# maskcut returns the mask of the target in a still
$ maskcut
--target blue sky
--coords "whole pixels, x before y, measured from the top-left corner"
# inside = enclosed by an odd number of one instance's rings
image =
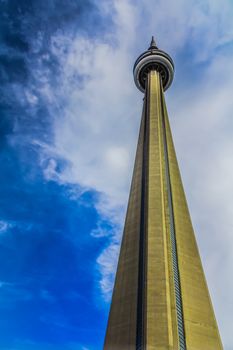
[[[233,84],[233,5],[231,1],[209,0],[196,1],[192,0],[134,0],[49,0],[45,2],[32,0],[1,0],[0,93],[0,159],[1,163],[0,186],[0,350],[98,350],[102,348],[133,163],[143,97],[133,84],[132,67],[137,56],[147,48],[152,34],[156,37],[159,47],[168,51],[175,61],[175,79],[166,96],[176,148],[188,201],[208,283],[225,349],[232,350],[233,283],[231,278],[233,262],[233,209],[232,205],[233,187],[233,140],[232,98]]]

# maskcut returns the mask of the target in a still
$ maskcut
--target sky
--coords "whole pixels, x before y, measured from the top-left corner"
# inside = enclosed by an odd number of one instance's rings
[[[148,48],[152,34],[156,37],[157,45],[171,55],[175,63],[175,77],[172,85],[165,95],[178,159],[192,219],[215,312],[225,350],[232,350],[233,281],[232,276],[233,252],[233,117],[233,2],[229,0],[87,0],[0,0],[0,91],[0,202],[0,350],[98,350],[102,349],[128,196],[142,107],[142,95],[136,88],[133,81],[132,67],[138,55]]]

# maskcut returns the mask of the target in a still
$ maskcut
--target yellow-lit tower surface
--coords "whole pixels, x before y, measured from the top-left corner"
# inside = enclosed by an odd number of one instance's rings
[[[223,349],[196,241],[187,204],[177,161],[164,98],[164,92],[172,83],[174,72],[174,65],[170,55],[157,48],[153,38],[148,50],[138,57],[134,66],[134,77],[136,85],[144,94],[144,102],[138,143],[123,236],[104,345],[104,350],[218,350]]]

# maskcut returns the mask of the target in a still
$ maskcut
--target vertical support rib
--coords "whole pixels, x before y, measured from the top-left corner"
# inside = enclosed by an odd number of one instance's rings
[[[146,274],[146,232],[147,232],[145,219],[147,210],[147,180],[146,182],[147,174],[147,152],[148,146],[147,129],[148,119],[147,121],[148,106],[146,102],[147,96],[145,96],[144,101],[143,113],[144,121],[143,139],[142,150],[142,165],[141,188],[141,209],[140,232],[139,241],[138,280],[137,320],[136,341],[136,350],[144,350],[145,340],[145,330],[144,332],[145,324],[144,320],[145,316],[145,302]]]
[[[148,82],[147,91],[148,97],[147,101],[148,107],[148,181],[147,233],[147,251],[146,262],[147,270],[146,309],[146,350],[152,350],[173,349],[174,341],[172,322],[171,303],[168,252],[166,225],[165,200],[164,181],[164,163],[163,140],[163,134],[161,128],[161,103],[160,78],[159,73],[155,71],[151,71],[148,75]]]
[[[177,252],[176,234],[175,225],[172,194],[170,176],[169,161],[168,154],[167,139],[164,116],[163,112],[161,116],[162,120],[163,140],[164,146],[165,168],[165,174],[167,186],[168,203],[170,228],[171,250],[172,261],[173,271],[173,277],[175,290],[176,310],[177,324],[178,328],[179,346],[179,350],[186,350],[186,346],[184,324],[183,309],[182,302],[182,298],[180,280],[179,268]],[[161,105],[163,105],[162,95],[161,97]],[[164,110],[162,107],[162,112]]]

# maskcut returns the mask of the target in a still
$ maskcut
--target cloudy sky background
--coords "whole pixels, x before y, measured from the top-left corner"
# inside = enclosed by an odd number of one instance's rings
[[[18,0],[0,0],[1,25],[0,70],[1,79],[0,106],[0,160],[1,164],[0,185],[0,348],[6,350],[101,350],[103,342],[131,176],[142,106],[142,95],[133,84],[132,67],[137,56],[147,48],[152,34],[156,36],[157,44],[174,58],[175,66],[175,79],[166,96],[175,145],[191,214],[225,350],[232,350],[233,281],[232,277],[233,257],[233,117],[233,3],[229,0],[156,0],[50,0],[46,1]]]

